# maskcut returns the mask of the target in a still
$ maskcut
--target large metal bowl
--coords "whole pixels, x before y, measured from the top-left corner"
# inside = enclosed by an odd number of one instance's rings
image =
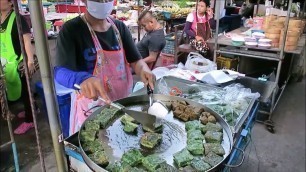
[[[129,135],[123,131],[123,127],[121,123],[119,118],[109,125],[106,129],[100,130],[98,137],[102,142],[104,148],[106,152],[109,157],[110,162],[114,162],[119,161],[124,152],[128,150],[133,148],[140,149],[143,155],[156,154],[166,160],[168,164],[175,166],[173,162],[173,154],[181,150],[186,147],[187,143],[187,135],[185,131],[185,123],[173,117],[173,113],[174,112],[170,111],[166,118],[162,122],[164,126],[163,133],[163,139],[161,144],[152,151],[141,148],[139,142],[141,135],[143,134],[142,127],[139,126],[137,136]],[[223,138],[222,145],[225,151],[225,154],[222,162],[210,169],[209,171],[214,171],[220,167],[224,162],[231,152],[233,145],[233,135],[231,130],[228,124],[216,113],[205,106],[187,99],[172,96],[160,95],[154,95],[153,98],[154,100],[158,100],[162,102],[168,102],[176,100],[181,101],[185,101],[189,104],[196,107],[201,107],[205,109],[205,111],[209,112],[214,115],[218,122],[223,128]],[[138,96],[130,97],[118,100],[116,103],[119,103],[125,106],[129,109],[138,110],[143,110],[147,108],[149,103],[149,99],[147,95]],[[79,142],[81,150],[81,153],[86,164],[94,171],[107,171],[92,161],[87,155],[83,149],[82,144],[80,140],[80,134],[84,128],[84,124],[89,120],[95,119],[98,114],[105,108],[110,107],[107,105],[100,108],[94,112],[89,116],[81,127],[79,134]]]

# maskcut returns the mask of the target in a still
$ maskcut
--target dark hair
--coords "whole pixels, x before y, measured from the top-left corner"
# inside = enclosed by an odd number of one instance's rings
[[[150,18],[154,17],[151,11],[147,9],[148,10],[144,10],[143,13],[142,11],[138,18],[138,21],[142,20],[148,13],[149,17],[152,17]]]
[[[210,5],[210,0],[198,0],[198,2],[204,2],[208,8]]]

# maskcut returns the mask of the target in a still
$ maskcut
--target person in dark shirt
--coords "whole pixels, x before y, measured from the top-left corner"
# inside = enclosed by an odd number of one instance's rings
[[[146,10],[145,11],[141,13],[138,20],[139,24],[144,28],[147,33],[142,39],[141,41],[137,43],[137,47],[142,57],[147,64],[152,70],[154,68],[158,57],[160,53],[165,46],[166,42],[165,37],[164,30],[150,11]]]
[[[7,89],[7,98],[10,105],[21,98],[23,100],[25,111],[19,113],[17,116],[21,118],[25,118],[25,122],[24,122],[13,132],[16,134],[21,134],[25,133],[30,129],[34,127],[31,108],[30,99],[28,94],[27,83],[25,76],[20,77],[17,69],[19,64],[19,63],[23,63],[23,60],[18,32],[16,20],[16,15],[13,9],[13,4],[12,0],[0,0],[1,19],[0,32],[1,52],[0,50],[1,63],[4,69],[5,76]],[[24,42],[25,48],[28,58],[28,62],[27,62],[30,74],[34,73],[34,64],[32,48],[31,43],[31,34],[30,29],[24,17],[21,16],[22,31]]]
[[[108,103],[115,100],[126,97],[132,92],[133,80],[130,66],[146,85],[149,84],[152,89],[154,86],[154,76],[146,63],[142,60],[141,56],[134,43],[131,35],[127,27],[120,21],[109,18],[113,7],[113,0],[98,1],[94,0],[81,0],[86,4],[87,10],[84,15],[75,18],[65,23],[60,32],[57,41],[57,49],[56,58],[60,60],[54,70],[55,79],[60,84],[69,88],[75,88],[75,84],[80,85],[81,89],[81,93],[75,91],[72,95],[72,106],[70,116],[70,135],[79,130],[80,126],[85,121],[84,112],[90,111],[93,107],[104,104],[100,101],[94,101],[100,96],[105,99]]]

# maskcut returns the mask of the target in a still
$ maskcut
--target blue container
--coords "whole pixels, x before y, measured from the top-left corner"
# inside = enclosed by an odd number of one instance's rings
[[[70,94],[66,94],[64,95],[57,95],[57,99],[59,108],[60,121],[64,138],[68,137],[69,135],[69,121],[70,117],[71,101],[71,96]],[[45,98],[44,95],[43,86],[41,82],[37,82],[35,85],[36,87],[36,91],[40,98],[42,99],[43,103],[43,110],[47,111],[46,108]]]

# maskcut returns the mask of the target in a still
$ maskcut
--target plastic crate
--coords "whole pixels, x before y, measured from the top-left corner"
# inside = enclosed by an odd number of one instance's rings
[[[57,4],[56,6],[55,4],[56,12],[59,13],[79,13],[79,6],[77,5],[61,4]],[[80,11],[81,13],[85,13],[87,9],[86,10],[86,6],[80,6]]]
[[[70,118],[71,100],[71,96],[70,94],[67,94],[63,95],[57,95],[57,100],[59,108],[60,118],[61,125],[64,138],[68,137],[69,135],[69,124]],[[36,91],[39,96],[42,100],[43,104],[43,110],[46,111],[46,104],[44,95],[43,86],[41,82],[37,82],[35,85],[36,87]]]
[[[173,54],[174,56],[175,50],[175,39],[173,38],[174,34],[175,33],[171,33],[165,36],[166,42],[166,44],[163,50],[162,49],[162,53],[169,54]]]
[[[238,59],[236,58],[228,58],[219,56],[216,61],[217,63],[217,68],[220,69],[228,69],[232,70],[237,71],[238,61]]]

